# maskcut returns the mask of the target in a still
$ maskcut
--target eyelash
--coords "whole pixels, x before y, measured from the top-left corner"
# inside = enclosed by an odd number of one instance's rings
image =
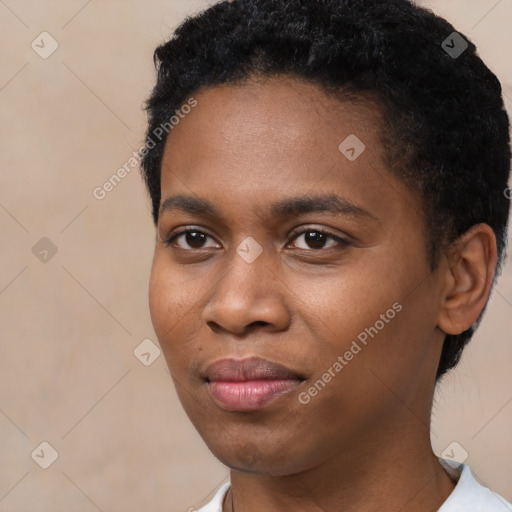
[[[292,241],[296,240],[300,235],[311,232],[320,233],[331,239],[335,240],[338,244],[338,248],[343,248],[351,244],[349,241],[333,234],[321,228],[308,228],[300,230],[292,232],[290,236]],[[199,229],[191,228],[186,228],[171,235],[162,241],[165,246],[169,247],[180,236],[191,232],[203,234],[211,238],[214,238],[206,232]],[[314,251],[324,251],[328,249],[332,249],[332,247],[328,248],[314,249],[301,249],[299,250]],[[189,252],[202,249],[184,249],[185,251]]]

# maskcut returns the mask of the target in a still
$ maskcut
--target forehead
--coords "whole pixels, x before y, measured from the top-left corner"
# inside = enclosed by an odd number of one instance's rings
[[[361,96],[340,92],[336,94],[327,92],[317,85],[289,75],[269,77],[255,77],[238,84],[225,84],[201,88],[193,94],[198,105],[173,128],[167,139],[167,146],[177,143],[184,137],[190,137],[190,131],[194,131],[198,137],[211,140],[218,144],[222,139],[232,141],[247,142],[247,135],[251,135],[258,131],[258,140],[271,142],[277,139],[301,140],[301,142],[313,141],[326,135],[329,130],[342,131],[346,129],[358,130],[364,138],[366,131],[375,136],[381,127],[381,116],[379,106],[370,95]]]
[[[367,100],[342,99],[326,92],[318,86],[298,79],[280,76],[254,79],[242,84],[225,84],[198,90],[193,96],[198,103],[171,131],[166,142],[161,174],[162,204],[169,195],[180,194],[205,197],[222,208],[235,210],[247,205],[247,209],[262,210],[272,202],[286,197],[336,193],[354,204],[370,205],[377,218],[379,209],[389,208],[398,201],[406,201],[408,207],[414,206],[408,190],[386,168],[384,151],[381,141],[381,114],[375,104]]]
[[[355,101],[349,98],[345,101],[325,92],[316,85],[288,76],[256,77],[242,84],[225,84],[201,89],[194,94],[197,105],[174,126],[167,138],[163,161],[162,186],[172,174],[164,171],[187,169],[191,178],[192,170],[198,170],[206,165],[211,169],[220,166],[234,179],[239,175],[245,184],[249,173],[241,170],[258,171],[260,179],[266,170],[273,177],[278,171],[281,176],[296,180],[301,170],[315,168],[321,171],[343,162],[339,146],[348,136],[355,136],[365,144],[365,160],[371,152],[376,163],[383,165],[383,149],[380,142],[380,114],[375,104],[365,100]]]

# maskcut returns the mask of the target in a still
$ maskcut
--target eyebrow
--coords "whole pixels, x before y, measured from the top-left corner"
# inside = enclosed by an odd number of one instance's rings
[[[267,210],[271,217],[286,217],[303,214],[312,213],[323,213],[325,212],[337,215],[345,215],[364,218],[369,218],[379,221],[375,216],[365,209],[355,204],[350,201],[335,194],[329,194],[327,195],[307,196],[291,197],[272,203]],[[169,211],[178,210],[188,213],[200,216],[222,218],[222,215],[215,205],[205,199],[189,195],[178,194],[168,197],[161,203],[159,215]]]

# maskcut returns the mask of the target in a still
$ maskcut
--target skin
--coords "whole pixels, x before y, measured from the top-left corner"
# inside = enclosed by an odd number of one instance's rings
[[[160,214],[148,297],[153,324],[185,411],[213,454],[231,469],[231,488],[224,502],[224,511],[251,512],[296,510],[307,511],[436,511],[455,487],[431,449],[429,425],[436,371],[445,334],[459,334],[474,322],[487,301],[496,263],[496,245],[493,231],[485,224],[476,225],[443,255],[436,270],[431,272],[427,260],[424,224],[418,198],[385,168],[378,109],[367,101],[349,103],[329,96],[316,86],[291,77],[281,76],[200,89],[194,96],[199,104],[171,131],[166,144],[161,175],[162,201],[177,193],[207,199],[220,211],[220,218],[173,209]],[[222,358],[254,356],[269,359],[297,371],[307,379],[296,389],[259,410],[250,412],[225,411],[215,404],[201,375],[207,365]],[[296,196],[334,193],[367,210],[372,217],[326,212],[301,213],[285,217],[268,216],[266,210],[272,202]],[[374,324],[396,302],[403,307],[324,388],[305,405],[298,399],[348,350],[358,334]],[[349,161],[337,148],[349,134],[356,134],[367,148],[355,161]],[[250,235],[263,250],[253,262],[247,263],[235,250]],[[186,227],[206,234],[201,240],[179,237],[166,246],[165,238]],[[307,243],[316,227],[350,241],[341,245],[331,238]],[[296,227],[301,234],[290,236]]]

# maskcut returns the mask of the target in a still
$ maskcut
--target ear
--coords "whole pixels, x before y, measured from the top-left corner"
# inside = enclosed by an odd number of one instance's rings
[[[485,306],[490,292],[497,262],[496,238],[494,232],[488,224],[478,224],[473,226],[453,243],[446,256],[447,261],[444,284],[442,291],[438,323],[438,327],[447,334],[455,335],[464,332],[474,323]]]

